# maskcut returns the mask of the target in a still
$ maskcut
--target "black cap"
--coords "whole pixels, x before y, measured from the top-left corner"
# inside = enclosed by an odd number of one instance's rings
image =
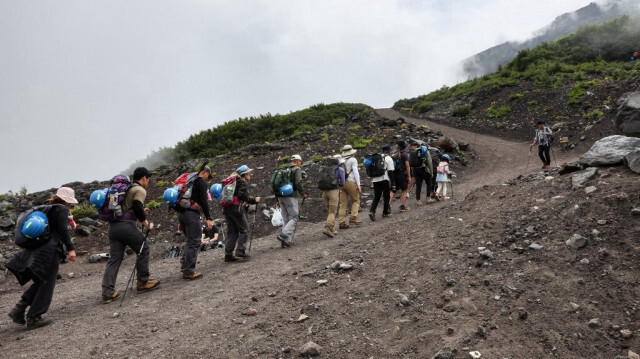
[[[417,141],[413,139],[412,139],[409,141],[409,145],[417,145],[419,144],[418,141]]]
[[[401,149],[405,149],[407,146],[407,145],[406,141],[402,140],[401,140],[397,142],[397,146]]]
[[[382,146],[381,151],[385,153],[390,152],[391,150],[391,146],[387,144],[386,144]]]
[[[537,124],[545,124],[545,121],[543,120],[539,120],[538,119]]]
[[[134,170],[133,177],[134,181],[137,181],[143,178],[144,177],[150,178],[151,177],[151,173],[149,172],[147,168],[143,167],[139,167]]]

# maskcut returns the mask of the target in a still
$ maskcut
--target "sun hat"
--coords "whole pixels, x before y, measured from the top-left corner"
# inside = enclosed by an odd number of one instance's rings
[[[295,154],[291,156],[291,161],[297,160],[302,161],[302,159],[300,155]]]
[[[75,199],[75,194],[74,190],[68,187],[61,187],[56,191],[56,196],[60,198],[69,204],[78,204],[78,202],[76,198]]]
[[[347,157],[352,155],[356,153],[358,151],[354,149],[353,148],[351,145],[346,145],[342,147],[341,152],[341,156],[343,157]]]
[[[254,170],[250,168],[246,165],[243,165],[236,169],[236,173],[237,171],[238,175],[241,175],[249,173],[253,171]]]

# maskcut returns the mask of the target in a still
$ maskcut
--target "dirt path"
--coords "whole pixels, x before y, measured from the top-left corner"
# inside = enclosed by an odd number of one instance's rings
[[[477,312],[500,319],[484,285],[476,287],[483,277],[466,279],[470,266],[468,237],[476,227],[446,223],[445,219],[460,215],[470,222],[473,215],[456,208],[466,193],[483,185],[498,184],[524,173],[529,145],[476,134],[428,122],[430,127],[471,143],[478,157],[462,182],[455,183],[456,199],[398,214],[394,203],[392,219],[371,222],[362,214],[363,225],[340,231],[336,238],[329,240],[321,234],[323,223],[300,223],[297,233],[297,246],[282,250],[274,237],[254,238],[251,262],[224,264],[220,250],[201,252],[197,269],[206,275],[200,281],[186,282],[180,278],[178,259],[162,259],[161,245],[155,247],[151,267],[152,276],[162,282],[155,292],[139,294],[130,291],[124,305],[100,303],[100,283],[105,263],[89,264],[84,257],[77,263],[63,265],[51,308],[47,315],[57,320],[53,325],[29,332],[11,322],[6,315],[23,290],[16,285],[0,293],[0,357],[63,358],[292,358],[298,356],[297,348],[311,340],[323,346],[321,358],[427,358],[445,346],[467,341],[466,337],[474,337],[478,324]],[[524,354],[531,345],[526,327],[525,334],[514,342],[480,342],[483,351],[490,357],[544,357]],[[459,279],[460,297],[451,302],[460,309],[452,313],[440,305],[445,276]],[[117,288],[122,291],[133,264],[133,256],[125,260],[120,270]],[[334,272],[329,266],[336,260],[353,263],[355,270]],[[403,117],[408,121],[424,124],[424,120],[412,119],[387,108],[378,113],[389,118]],[[400,294],[410,295],[415,304],[406,308],[397,302]],[[532,153],[530,171],[536,171],[537,162]],[[258,312],[253,316],[244,315],[250,306]],[[559,163],[568,159],[557,154]]]

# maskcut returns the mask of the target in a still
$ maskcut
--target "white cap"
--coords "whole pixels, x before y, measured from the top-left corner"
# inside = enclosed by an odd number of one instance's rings
[[[302,161],[302,159],[300,155],[294,154],[296,155],[292,155],[291,158],[292,161],[297,160]]]

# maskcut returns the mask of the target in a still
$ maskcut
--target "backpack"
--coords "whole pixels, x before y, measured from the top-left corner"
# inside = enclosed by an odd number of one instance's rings
[[[240,199],[235,195],[237,180],[238,176],[233,175],[220,182],[223,186],[222,192],[220,197],[219,206],[222,207],[227,207],[233,204],[240,205],[241,203]]]
[[[422,167],[423,165],[423,160],[424,158],[420,156],[420,151],[416,150],[410,150],[408,151],[409,155],[409,159],[410,167]]]
[[[107,190],[105,202],[98,213],[99,219],[110,222],[115,222],[121,220],[129,220],[135,219],[132,213],[123,213],[122,206],[127,192],[133,185],[128,177],[122,174],[114,176],[111,180]]]
[[[50,227],[48,223],[46,223],[44,232],[40,235],[34,238],[30,238],[21,233],[26,220],[36,211],[43,212],[48,218],[48,212],[55,206],[65,207],[60,204],[55,204],[53,205],[42,205],[34,207],[20,214],[15,227],[14,242],[19,247],[26,249],[33,249],[39,247],[47,242],[50,237]]]
[[[335,172],[339,164],[339,160],[335,158],[326,158],[321,164],[318,173],[317,185],[320,190],[332,190],[340,188],[336,179]]]
[[[277,196],[279,195],[280,189],[282,186],[288,183],[291,183],[292,173],[293,175],[292,165],[283,169],[277,170],[272,174],[271,181],[271,189],[273,194]]]
[[[369,177],[379,177],[384,176],[385,171],[384,160],[383,154],[375,153],[367,157],[370,161],[370,165],[365,168],[366,172]]]
[[[178,195],[174,209],[176,206],[182,209],[191,209],[196,211],[200,210],[200,205],[196,201],[192,200],[193,190],[193,186],[195,181],[198,177],[198,172],[194,172],[190,173],[185,173],[178,177],[174,182],[175,184],[180,186],[178,189]]]
[[[448,165],[449,164],[445,161],[442,161],[438,164],[437,169],[437,173],[440,174],[445,174],[446,172],[446,168]]]
[[[433,170],[436,171],[437,171],[438,164],[441,162],[441,157],[442,155],[438,148],[433,147],[429,149],[432,159]]]

